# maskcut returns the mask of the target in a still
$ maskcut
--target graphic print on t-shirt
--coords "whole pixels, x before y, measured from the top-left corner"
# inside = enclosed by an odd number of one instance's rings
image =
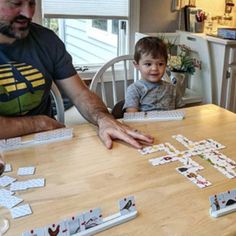
[[[36,107],[40,104],[44,93],[45,79],[42,73],[37,69],[30,65],[24,63],[10,62],[12,63],[0,65],[0,115],[21,115],[25,114]]]

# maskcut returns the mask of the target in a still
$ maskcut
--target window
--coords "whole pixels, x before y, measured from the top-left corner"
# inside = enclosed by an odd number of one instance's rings
[[[94,19],[93,21],[92,19],[92,27],[95,28],[105,31],[107,31],[107,20],[98,19]]]
[[[138,31],[137,27],[139,23],[137,19],[139,16],[139,0],[135,1],[131,0],[86,0],[65,0],[58,4],[58,0],[42,0],[43,24],[55,31],[65,44],[68,51],[73,56],[73,63],[77,66],[88,66],[90,69],[105,63],[113,57],[129,53],[130,46],[134,41],[134,32]],[[134,13],[130,12],[131,8]],[[130,23],[134,22],[133,25]]]

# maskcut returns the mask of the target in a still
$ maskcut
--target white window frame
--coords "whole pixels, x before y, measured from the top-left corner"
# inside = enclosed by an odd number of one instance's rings
[[[107,31],[102,30],[94,27],[92,25],[92,21],[87,27],[87,32],[88,36],[93,38],[100,39],[100,38],[102,39],[101,41],[111,45],[116,46],[117,44],[117,39],[116,35],[112,34],[112,20],[108,20],[108,24],[107,27],[108,27]]]
[[[140,18],[140,0],[129,0],[129,15],[128,19],[129,25],[129,31],[127,32],[128,36],[128,43],[127,47],[129,55],[134,53],[135,37],[135,32],[139,32]],[[39,24],[42,24],[42,4],[41,0],[36,0],[36,10],[35,15],[33,19],[33,21]],[[92,78],[95,72],[92,70],[91,72],[87,72],[87,71],[80,73],[82,76],[83,77],[87,77]],[[97,69],[95,68],[94,68],[95,70]]]

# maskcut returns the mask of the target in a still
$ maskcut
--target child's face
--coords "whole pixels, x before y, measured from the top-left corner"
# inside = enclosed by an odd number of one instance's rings
[[[148,55],[144,54],[146,55],[142,55],[142,56],[138,63],[134,62],[134,66],[140,71],[142,78],[142,79],[146,80],[150,82],[159,82],[162,78],[165,72],[166,68],[166,63],[164,58],[158,58],[154,59],[150,54]]]

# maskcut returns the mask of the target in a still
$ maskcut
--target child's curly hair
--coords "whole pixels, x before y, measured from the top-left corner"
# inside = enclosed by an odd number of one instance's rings
[[[161,39],[157,37],[155,37],[149,36],[151,37],[146,37],[142,38],[136,43],[135,48],[134,59],[137,64],[138,64],[140,59],[141,59],[142,55],[147,55],[151,54],[152,57],[156,59],[157,58],[164,58],[167,64],[168,57],[167,48],[167,47],[164,41]]]

